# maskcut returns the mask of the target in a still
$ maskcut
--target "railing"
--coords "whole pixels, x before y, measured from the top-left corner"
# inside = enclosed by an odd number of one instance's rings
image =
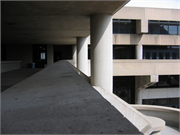
[[[1,73],[4,72],[10,71],[13,70],[20,69],[21,67],[21,61],[1,61]]]
[[[141,132],[145,135],[149,135],[154,132],[160,132],[165,126],[165,122],[161,119],[154,117],[148,117],[138,111],[129,104],[124,101],[112,93],[107,92],[102,89],[102,88],[97,86],[93,86],[105,99],[109,102],[121,113],[136,127],[138,128],[140,132]]]
[[[180,109],[173,108],[169,107],[160,106],[148,105],[132,105],[132,107],[133,107],[142,113],[146,115],[151,116],[157,117],[162,119],[167,123],[165,124],[170,126],[179,128],[180,114]]]
[[[89,77],[82,72],[77,68],[73,65],[75,64],[74,61],[70,60],[66,60],[75,71],[88,82],[90,83],[90,77]]]
[[[113,75],[116,76],[127,76],[129,75],[134,76],[151,75],[176,75],[180,74],[180,60],[173,60],[175,59],[167,60],[144,60],[146,59],[140,60],[127,60],[123,59],[125,60],[113,60]]]

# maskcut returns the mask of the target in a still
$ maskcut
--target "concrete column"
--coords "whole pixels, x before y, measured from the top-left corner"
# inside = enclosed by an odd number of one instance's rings
[[[140,19],[142,20],[136,20],[136,32],[137,34],[148,33],[148,20],[144,19]]]
[[[88,75],[88,48],[87,41],[87,37],[77,37],[77,68],[83,72],[84,74]]]
[[[93,86],[97,86],[101,87],[105,90],[111,93],[112,93],[113,69],[112,49],[112,15],[106,14],[97,14],[91,16],[90,23],[91,43],[91,83]]]
[[[47,66],[49,66],[54,63],[54,56],[53,49],[53,45],[47,45]]]
[[[72,47],[72,57],[74,62],[74,66],[77,67],[77,47],[78,46],[74,45]]]
[[[142,59],[143,57],[143,46],[141,44],[137,44],[139,45],[136,45],[136,59]]]

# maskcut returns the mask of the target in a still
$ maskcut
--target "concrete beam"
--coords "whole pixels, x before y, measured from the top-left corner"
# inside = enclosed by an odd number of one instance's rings
[[[154,75],[176,75],[180,74],[180,60],[170,59],[172,60],[146,60],[142,59],[144,60],[113,60],[113,76],[137,76]]]
[[[162,46],[166,45],[168,46],[170,45],[175,46],[179,46],[180,44],[180,36],[178,35],[163,35],[141,34],[113,34],[113,44],[116,45],[136,45],[140,43],[140,44],[145,45],[164,45]]]
[[[159,76],[157,75],[151,75],[149,76],[136,76],[135,79],[135,103],[138,104],[142,104],[142,92],[140,92],[144,89],[145,89],[150,86],[158,82],[159,80]]]

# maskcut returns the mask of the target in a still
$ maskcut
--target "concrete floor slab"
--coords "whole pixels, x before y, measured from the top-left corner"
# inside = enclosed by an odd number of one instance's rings
[[[1,92],[2,92],[7,89],[16,84],[24,80],[34,74],[40,71],[41,69],[42,71],[42,68],[38,68],[32,69],[28,68],[26,69],[19,69],[15,70],[2,73],[1,74]]]
[[[32,134],[30,133],[38,134],[68,134],[72,133],[81,134],[98,134],[102,133],[107,134],[141,134],[135,126],[133,125],[95,90],[92,86],[76,73],[68,63],[64,61],[60,61],[44,69],[25,80],[2,92],[1,107],[1,134]]]

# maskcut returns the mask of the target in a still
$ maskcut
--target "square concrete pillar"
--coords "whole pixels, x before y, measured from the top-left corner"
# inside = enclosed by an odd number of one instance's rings
[[[140,19],[142,20],[136,20],[136,32],[137,34],[148,33],[148,20],[144,19]]]

